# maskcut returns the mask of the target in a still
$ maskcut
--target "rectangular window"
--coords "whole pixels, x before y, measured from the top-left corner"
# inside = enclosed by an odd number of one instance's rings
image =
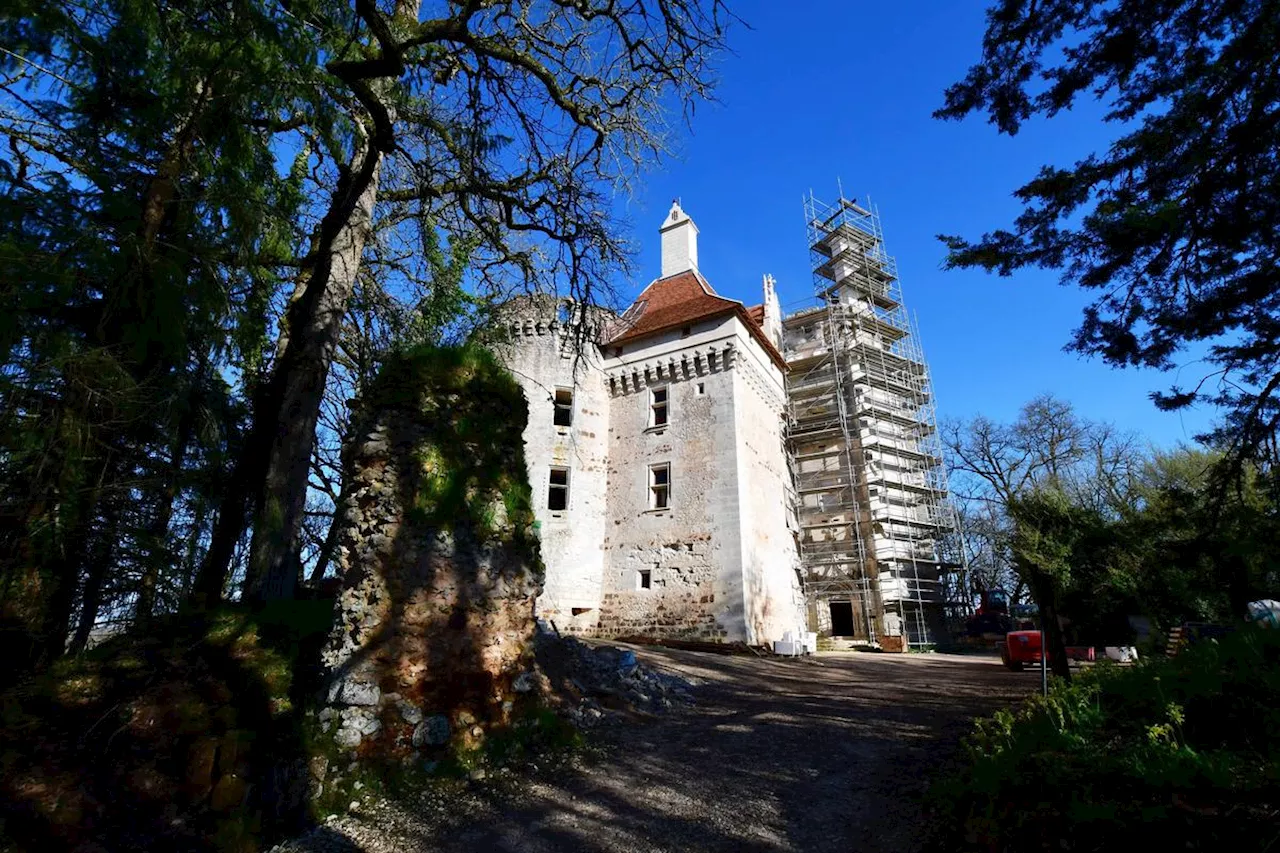
[[[700,396],[705,394],[705,387],[704,383],[696,383],[696,395]]]
[[[649,473],[649,486],[650,492],[649,503],[650,509],[669,509],[671,484],[670,479],[670,467],[668,463],[658,465],[650,466]]]
[[[668,422],[668,387],[651,389],[650,416],[649,427],[665,426]]]
[[[554,393],[554,425],[558,426],[567,427],[572,424],[573,392],[569,389],[557,388]]]
[[[567,509],[569,498],[569,468],[553,467],[550,471],[547,508],[552,511],[563,511]]]
[[[650,589],[652,584],[652,570],[646,570],[638,570],[637,575],[637,589]]]

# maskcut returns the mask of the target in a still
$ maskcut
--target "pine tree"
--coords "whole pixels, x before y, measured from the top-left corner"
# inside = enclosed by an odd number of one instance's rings
[[[1154,398],[1166,410],[1206,400],[1226,408],[1227,418],[1217,437],[1235,447],[1237,458],[1257,453],[1276,459],[1275,437],[1280,421],[1280,129],[1280,4],[1263,0],[1206,3],[1199,0],[1143,0],[1052,2],[1001,0],[988,10],[982,60],[946,92],[945,105],[934,115],[951,120],[982,113],[1002,132],[1013,136],[1032,115],[1054,116],[1089,95],[1108,103],[1105,120],[1118,130],[1109,148],[1065,168],[1048,166],[1014,193],[1025,207],[1011,228],[994,231],[975,241],[944,235],[950,267],[980,267],[1007,275],[1026,267],[1057,269],[1064,280],[1096,293],[1070,346],[1081,353],[1099,355],[1111,365],[1171,368],[1188,345],[1207,341],[1214,371],[1192,387],[1175,386]]]
[[[0,160],[0,284],[7,309],[0,326],[0,492],[0,583],[4,590],[4,624],[25,650],[7,662],[21,671],[61,655],[78,596],[81,646],[107,595],[137,600],[136,616],[153,616],[160,577],[170,575],[175,556],[167,544],[191,508],[189,487],[202,466],[220,464],[225,442],[236,430],[237,404],[221,373],[250,367],[262,345],[266,306],[280,285],[279,245],[291,243],[301,200],[296,180],[277,170],[272,123],[306,105],[306,84],[294,89],[278,83],[312,73],[314,51],[295,29],[246,3],[205,2],[173,6],[130,0],[115,0],[97,5],[21,4],[0,20],[4,155]]]

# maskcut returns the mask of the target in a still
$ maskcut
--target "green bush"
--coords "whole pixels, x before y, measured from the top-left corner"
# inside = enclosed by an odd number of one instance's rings
[[[1249,628],[1218,642],[1201,642],[1173,659],[1157,659],[1126,668],[1101,663],[1069,684],[1057,683],[1048,695],[979,721],[967,741],[964,768],[935,784],[932,791],[940,848],[962,850],[1095,850],[1148,847],[1156,841],[1155,831],[1175,841],[1179,849],[1215,849],[1235,845],[1259,851],[1280,841],[1280,649],[1280,632]]]
[[[39,677],[0,692],[0,850],[171,850],[249,853],[298,828],[307,817],[305,798],[308,746],[302,739],[300,704],[316,691],[320,645],[328,635],[333,609],[331,600],[281,602],[258,610],[229,605],[198,616],[185,614],[158,621],[145,636],[120,635],[80,656],[65,658]]]

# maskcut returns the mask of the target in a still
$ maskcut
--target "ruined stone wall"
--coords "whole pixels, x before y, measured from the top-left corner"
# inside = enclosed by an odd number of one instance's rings
[[[765,644],[781,639],[786,631],[804,631],[807,622],[797,569],[799,563],[794,535],[788,524],[788,501],[793,499],[787,460],[784,433],[785,392],[782,373],[757,340],[740,327],[736,348],[740,354],[733,372],[740,496],[744,587],[744,606],[749,642]]]
[[[494,346],[494,351],[520,385],[528,405],[528,421],[523,432],[525,458],[546,572],[545,588],[537,603],[537,615],[563,632],[591,633],[599,617],[603,581],[608,438],[609,396],[605,386],[600,353],[593,341],[594,330],[562,322],[561,307],[554,300],[526,301],[518,309],[503,312],[501,328],[506,340]],[[551,467],[569,468],[569,503],[564,511],[552,511],[547,504]],[[554,396],[557,388],[573,391],[572,422],[567,428],[554,424]]]
[[[687,336],[676,330],[612,354],[605,362],[612,399],[610,412],[606,560],[599,633],[604,636],[642,635],[727,640],[747,639],[743,614],[742,562],[736,434],[733,330],[736,320],[728,319],[695,325]],[[671,473],[670,509],[650,509],[649,466],[668,462]],[[657,386],[668,389],[668,424],[663,427],[650,427],[650,391]],[[641,572],[649,572],[650,588],[641,588]]]
[[[390,359],[355,410],[352,441],[343,458],[351,492],[338,511],[339,546],[336,558],[343,584],[335,615],[335,625],[322,658],[329,676],[328,707],[321,716],[341,748],[387,755],[437,749],[456,739],[468,744],[483,736],[486,725],[507,723],[518,699],[520,679],[530,679],[535,598],[541,589],[542,571],[529,501],[521,439],[526,417],[522,391],[488,354],[478,349],[422,349]]]

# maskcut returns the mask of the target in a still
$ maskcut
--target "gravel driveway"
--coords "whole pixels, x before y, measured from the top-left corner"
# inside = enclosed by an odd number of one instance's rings
[[[740,851],[744,853],[913,851],[921,842],[920,797],[931,773],[954,753],[972,718],[1011,703],[1037,687],[1036,679],[1005,671],[993,657],[827,653],[808,659],[763,659],[640,646],[636,651],[647,665],[677,673],[695,683],[696,706],[659,719],[622,723],[603,733],[608,757],[541,776],[511,792],[499,794],[477,785],[435,802],[429,798],[409,810],[389,806],[369,815],[336,820],[281,851],[499,851],[507,853],[590,851]]]

